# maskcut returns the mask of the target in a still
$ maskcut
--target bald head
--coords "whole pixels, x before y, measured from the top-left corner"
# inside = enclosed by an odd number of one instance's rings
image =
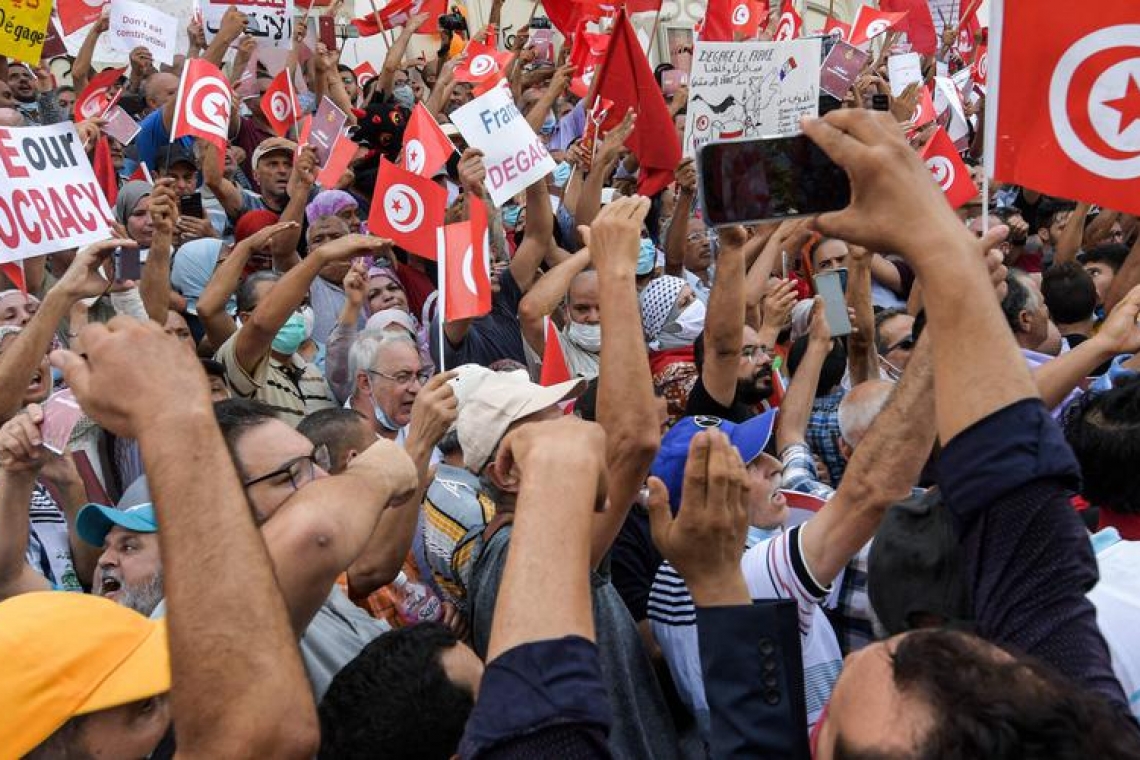
[[[157,110],[161,108],[176,95],[180,79],[172,73],[154,73],[146,80],[145,93],[147,104],[152,109]]]
[[[884,407],[895,386],[892,382],[884,380],[870,380],[855,386],[845,395],[839,406],[838,419],[841,436],[848,446],[854,449],[870,427],[875,418]]]

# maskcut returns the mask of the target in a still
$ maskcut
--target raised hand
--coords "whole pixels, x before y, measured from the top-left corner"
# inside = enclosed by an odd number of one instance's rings
[[[91,244],[80,249],[76,253],[72,262],[56,286],[72,300],[100,296],[108,289],[110,283],[100,274],[99,270],[116,248],[138,248],[137,242],[128,238],[117,238]]]
[[[162,178],[157,181],[151,194],[148,208],[155,234],[172,235],[179,218],[179,207],[173,188],[173,180],[169,178]]]
[[[547,467],[572,466],[585,477],[596,478],[595,511],[600,511],[605,505],[608,481],[605,460],[606,436],[601,426],[572,416],[563,416],[555,420],[529,423],[518,427],[504,438],[499,446],[494,466],[500,479],[504,482],[520,483],[526,477],[541,477]]]
[[[63,371],[65,379],[85,412],[107,429],[119,436],[137,438],[149,429],[160,427],[172,416],[192,414],[211,415],[212,405],[208,383],[199,360],[176,339],[165,334],[162,327],[154,322],[119,316],[104,324],[91,324],[84,328],[81,335],[85,352],[84,356],[65,350],[52,351],[51,364]]]
[[[37,404],[31,404],[0,427],[0,469],[11,473],[23,472],[38,473],[54,454],[44,447],[40,427],[44,419],[43,408]]]
[[[454,370],[434,375],[417,394],[411,413],[410,429],[407,438],[416,440],[430,447],[435,445],[455,422],[458,412],[458,404],[451,381],[457,374]]]
[[[311,251],[310,255],[317,254],[326,263],[342,260],[354,257],[371,255],[389,251],[393,241],[373,236],[353,233],[330,241]]]
[[[790,279],[777,279],[764,298],[762,324],[766,327],[773,327],[778,330],[783,328],[787,323],[792,310],[797,302],[797,289],[794,281]]]
[[[585,227],[579,228],[590,251],[591,259],[600,276],[634,276],[640,247],[640,234],[650,207],[650,200],[642,196],[633,196],[618,199],[602,208],[587,232]]]
[[[696,604],[700,606],[747,603],[749,594],[739,567],[748,527],[747,508],[748,476],[739,454],[723,433],[717,430],[705,430],[696,435],[691,442],[685,470],[680,509],[674,518],[671,513],[668,490],[660,479],[650,476],[648,508],[654,544],[685,580]]]
[[[299,150],[295,158],[287,188],[290,197],[302,197],[307,195],[314,184],[319,170],[319,162],[315,148],[309,145],[303,145]]]
[[[353,312],[359,313],[367,293],[367,282],[366,277],[367,269],[361,260],[352,264],[343,281],[342,286],[346,296],[346,302]]]
[[[485,197],[484,181],[486,177],[486,169],[484,164],[482,151],[474,148],[469,148],[463,152],[458,165],[458,174],[461,186],[467,191],[481,197]]]

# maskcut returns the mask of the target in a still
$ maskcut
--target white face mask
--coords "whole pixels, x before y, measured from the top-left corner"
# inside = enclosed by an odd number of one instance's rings
[[[600,353],[601,341],[601,325],[570,322],[566,330],[566,336],[573,343],[584,350],[593,353]]]
[[[676,330],[669,331],[674,335],[689,343],[694,342],[703,329],[705,320],[706,312],[705,304],[697,298],[679,314],[675,321]]]

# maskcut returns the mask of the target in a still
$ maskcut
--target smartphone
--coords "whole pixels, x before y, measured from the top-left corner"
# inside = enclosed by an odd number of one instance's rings
[[[872,103],[872,109],[879,111],[889,111],[890,107],[890,101],[889,96],[882,94],[874,94],[871,99]]]
[[[200,192],[196,192],[189,195],[182,196],[179,201],[179,210],[181,216],[187,216],[199,218],[205,218],[205,215],[202,200],[202,196]]]
[[[116,282],[131,281],[138,281],[141,277],[141,267],[140,252],[138,248],[117,248],[114,253],[114,277]]]
[[[846,295],[848,283],[848,268],[837,268],[835,271],[839,274],[842,292]]]
[[[759,222],[840,210],[848,205],[851,193],[847,174],[804,135],[789,137],[710,142],[698,149],[697,161],[699,198],[706,224],[715,227]]]
[[[838,270],[831,270],[813,276],[816,292],[824,299],[825,315],[832,337],[840,337],[848,335],[852,332],[852,328],[849,317],[843,287],[842,278]]]

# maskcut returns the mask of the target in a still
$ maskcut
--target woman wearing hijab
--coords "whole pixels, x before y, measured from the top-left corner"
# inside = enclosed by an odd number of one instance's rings
[[[670,422],[683,416],[686,400],[698,376],[694,359],[693,344],[704,328],[705,307],[688,284],[679,277],[662,276],[652,280],[641,290],[640,297],[643,330],[649,350],[649,360],[655,388],[666,397]]]
[[[128,236],[139,244],[140,253],[145,257],[145,252],[150,248],[153,234],[153,227],[149,212],[149,197],[154,188],[151,183],[139,180],[133,180],[125,184],[119,191],[114,211],[116,220],[126,228]]]

